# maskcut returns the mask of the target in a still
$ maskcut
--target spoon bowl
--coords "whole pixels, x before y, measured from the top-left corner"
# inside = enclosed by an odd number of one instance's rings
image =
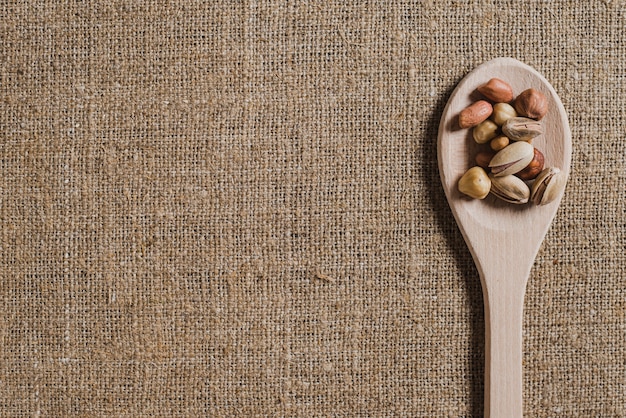
[[[471,200],[458,191],[457,184],[461,176],[475,164],[473,159],[479,146],[472,138],[471,130],[458,128],[458,115],[465,108],[481,97],[475,89],[495,77],[511,84],[515,96],[529,88],[534,88],[545,94],[550,109],[542,120],[544,133],[533,140],[533,145],[545,155],[545,167],[558,167],[568,178],[571,164],[571,135],[566,112],[555,90],[545,78],[531,67],[512,58],[498,58],[481,65],[468,74],[457,86],[450,97],[442,115],[438,136],[438,161],[441,180],[449,205],[476,265],[480,276],[485,306],[485,417],[500,417],[513,418],[522,416],[522,339],[523,303],[526,284],[537,253],[558,209],[563,193],[548,205],[538,206],[533,204],[515,205],[504,202],[491,195],[483,200]]]

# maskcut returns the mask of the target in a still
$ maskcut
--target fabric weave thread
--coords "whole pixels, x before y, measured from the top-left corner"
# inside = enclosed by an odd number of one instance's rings
[[[436,164],[436,129],[447,98],[458,81],[481,62],[508,55],[535,67],[556,88],[569,114],[574,144],[574,161],[563,204],[537,258],[527,289],[524,328],[524,397],[526,417],[626,417],[626,211],[625,207],[626,101],[626,4],[622,1],[395,1],[391,2],[287,1],[17,1],[0,4],[0,417],[124,416],[482,416],[484,339],[481,289],[478,276],[443,195]]]

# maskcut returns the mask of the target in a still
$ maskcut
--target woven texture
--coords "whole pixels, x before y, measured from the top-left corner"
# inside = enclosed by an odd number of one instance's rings
[[[287,416],[405,416],[438,417],[483,416],[484,317],[479,277],[441,189],[436,159],[437,127],[446,101],[458,81],[479,64],[499,56],[511,56],[536,68],[555,88],[568,111],[573,137],[573,167],[563,203],[538,255],[527,288],[524,323],[524,409],[527,417],[626,417],[626,41],[625,1],[305,1],[17,1],[0,4],[0,417]]]

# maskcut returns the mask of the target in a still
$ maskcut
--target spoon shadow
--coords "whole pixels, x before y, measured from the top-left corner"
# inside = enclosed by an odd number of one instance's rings
[[[422,176],[427,187],[431,209],[436,215],[436,219],[439,229],[443,232],[446,242],[453,252],[455,261],[463,275],[461,284],[466,290],[470,305],[470,325],[471,331],[470,350],[467,354],[468,362],[465,367],[464,373],[469,377],[471,383],[470,394],[470,412],[472,416],[483,417],[484,398],[484,372],[485,350],[484,344],[485,338],[483,301],[480,277],[467,246],[459,229],[446,199],[441,183],[437,166],[437,139],[440,120],[447,102],[455,88],[462,78],[458,78],[438,100],[427,122],[425,139],[421,146],[422,158],[430,164],[420,164]]]

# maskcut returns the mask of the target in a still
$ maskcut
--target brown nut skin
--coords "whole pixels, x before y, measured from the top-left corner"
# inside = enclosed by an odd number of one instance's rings
[[[514,96],[513,91],[510,85],[504,81],[500,79],[496,78],[492,78],[486,83],[478,87],[477,90],[483,95],[490,100],[497,103],[500,102],[507,103],[512,101]]]
[[[544,155],[536,148],[534,148],[534,155],[533,159],[524,169],[514,175],[525,181],[534,179],[543,171],[544,167]]]
[[[475,159],[477,165],[488,171],[490,170],[489,168],[489,164],[491,160],[495,154],[495,152],[489,151],[481,151],[476,154]]]
[[[533,119],[540,120],[547,114],[548,108],[547,100],[544,94],[540,91],[533,88],[529,88],[521,93],[515,100],[514,105],[515,110],[520,116],[524,116]]]
[[[473,127],[479,124],[487,119],[491,115],[493,110],[492,105],[488,102],[484,100],[479,100],[466,108],[460,112],[458,120],[459,127],[463,129]]]

